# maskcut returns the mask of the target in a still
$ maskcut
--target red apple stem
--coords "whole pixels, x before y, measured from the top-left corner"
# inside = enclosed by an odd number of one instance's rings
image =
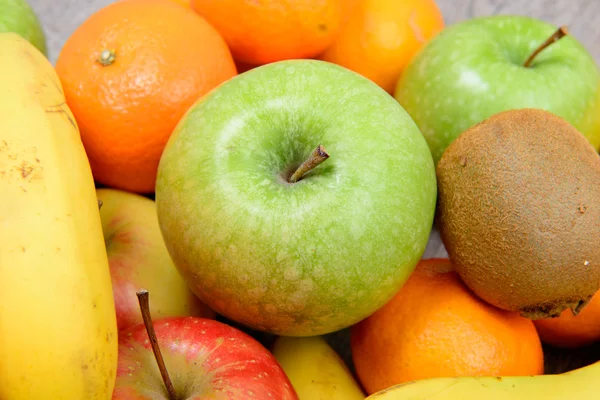
[[[307,160],[302,163],[290,177],[288,180],[289,183],[295,183],[299,180],[308,172],[326,160],[329,156],[324,147],[320,143],[315,150],[311,154]]]
[[[166,368],[158,342],[150,314],[149,303],[149,293],[145,288],[136,293],[137,295],[143,320],[151,345],[159,370],[168,393],[169,400],[177,400],[177,396],[173,385]]]
[[[558,30],[554,32],[552,36],[551,36],[538,47],[528,58],[523,65],[525,67],[529,67],[532,62],[539,53],[549,46],[568,34],[568,30],[566,26],[560,26]]]

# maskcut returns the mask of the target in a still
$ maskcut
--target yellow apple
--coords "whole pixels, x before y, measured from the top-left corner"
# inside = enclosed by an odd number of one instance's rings
[[[214,318],[215,312],[200,301],[191,291],[175,267],[166,248],[159,228],[155,202],[149,198],[136,194],[110,188],[99,188],[96,193],[99,200],[102,226],[109,262],[119,331],[143,322],[136,293],[139,289],[145,289],[152,293],[151,317],[157,319],[173,316],[192,316]]]

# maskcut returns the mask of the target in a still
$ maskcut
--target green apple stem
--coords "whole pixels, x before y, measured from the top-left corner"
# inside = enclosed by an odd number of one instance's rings
[[[320,143],[315,150],[311,154],[307,160],[302,163],[290,177],[288,180],[289,183],[295,183],[299,180],[308,172],[313,169],[327,159],[329,155]]]
[[[169,396],[169,400],[177,400],[177,396],[173,385],[171,381],[162,356],[150,314],[149,303],[149,292],[145,288],[136,293],[137,295],[143,320],[151,345],[161,375]]]
[[[552,44],[568,34],[567,26],[561,26],[558,30],[537,48],[528,58],[523,65],[525,67],[529,67],[532,62],[537,55],[546,48]]]
[[[99,210],[100,210],[103,204],[103,202],[99,199],[97,199],[98,203],[98,206]]]

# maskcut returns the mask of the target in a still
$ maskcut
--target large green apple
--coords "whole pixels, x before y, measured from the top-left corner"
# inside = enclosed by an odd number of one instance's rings
[[[156,188],[156,201],[160,227],[171,256],[196,295],[218,313],[254,329],[287,336],[310,336],[338,330],[361,320],[383,305],[400,289],[424,252],[432,226],[437,190],[434,164],[425,140],[412,119],[392,97],[368,79],[335,64],[314,60],[287,60],[257,67],[225,82],[190,108],[173,133],[160,160]],[[288,181],[289,177],[319,145],[323,146],[330,157],[293,184]]]
[[[418,125],[429,145],[436,163],[448,145],[461,133],[471,126],[501,111],[520,108],[541,108],[563,117],[584,134],[596,149],[600,149],[600,73],[594,60],[582,44],[573,37],[568,35],[548,46],[538,54],[528,66],[523,66],[530,55],[557,31],[557,27],[537,19],[523,16],[501,15],[470,19],[448,27],[422,49],[411,61],[399,81],[394,95]]]

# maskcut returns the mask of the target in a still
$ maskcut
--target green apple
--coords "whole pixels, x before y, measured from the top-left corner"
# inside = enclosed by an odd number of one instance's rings
[[[215,312],[201,302],[190,290],[174,265],[166,248],[159,228],[155,203],[150,199],[134,193],[108,188],[96,189],[100,206],[100,214],[108,258],[117,318],[118,331],[142,323],[136,292],[142,288],[153,292],[153,301],[151,309],[152,317],[159,319],[174,316],[190,316],[215,318]]]
[[[35,46],[41,52],[47,56],[47,47],[45,34],[38,18],[34,11],[26,0],[0,0],[0,32],[13,32],[18,34]]]
[[[394,96],[412,117],[419,127],[428,142],[436,164],[446,147],[460,134],[471,126],[501,111],[520,108],[537,108],[544,109],[564,118],[584,134],[596,149],[600,149],[600,74],[595,61],[579,41],[569,35],[549,45],[536,55],[528,66],[524,65],[529,56],[557,31],[557,27],[535,18],[511,15],[502,15],[473,18],[448,27],[426,45],[411,61],[397,84]]]
[[[437,191],[435,169],[427,144],[415,123],[394,98],[371,81],[345,68],[323,61],[305,59],[280,61],[258,67],[237,76],[219,86],[191,107],[175,129],[161,157],[156,187],[156,199],[159,222],[166,245],[176,265],[198,297],[218,313],[255,330],[289,336],[311,336],[341,329],[359,321],[386,303],[403,285],[423,253],[432,227]],[[319,145],[323,162],[304,174],[293,173],[300,164],[319,153],[316,149]]]

